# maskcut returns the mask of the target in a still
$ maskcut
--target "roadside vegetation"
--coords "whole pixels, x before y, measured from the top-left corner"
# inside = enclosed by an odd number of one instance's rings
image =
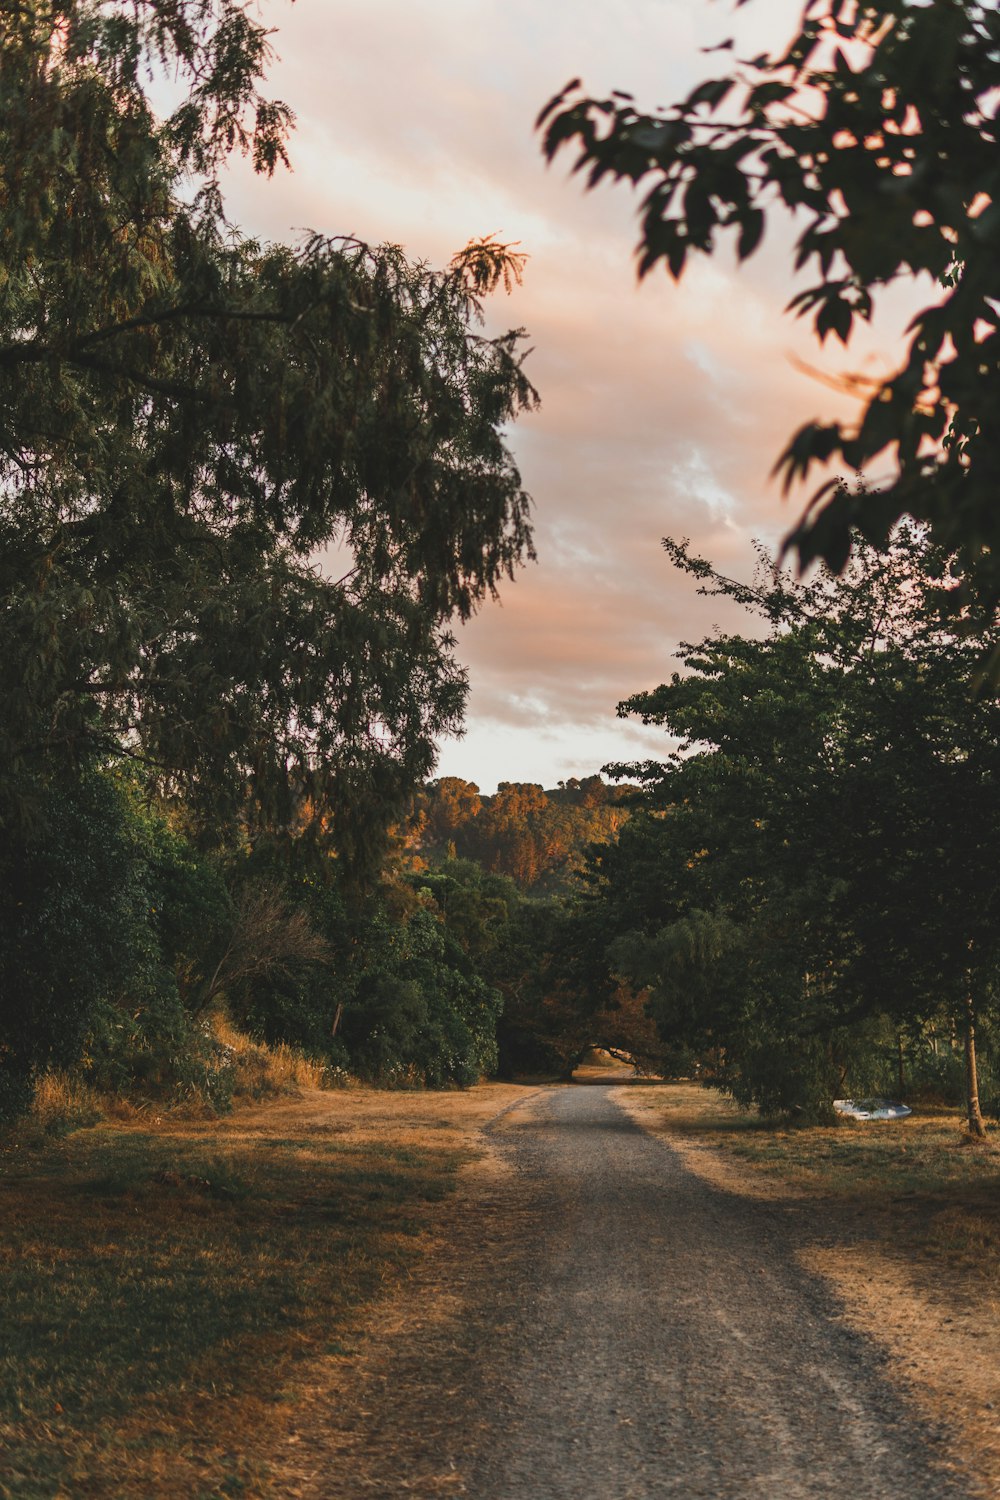
[[[912,1254],[925,1253],[995,1284],[1000,1283],[1000,1144],[969,1150],[969,1138],[956,1131],[955,1111],[926,1105],[907,1118],[891,1122],[843,1120],[834,1125],[790,1126],[780,1120],[762,1118],[755,1109],[743,1109],[718,1091],[687,1082],[629,1092],[628,1106],[647,1128],[661,1130],[681,1146],[694,1145],[717,1155],[732,1173],[731,1186],[756,1195],[792,1195],[863,1214],[877,1238],[903,1243]],[[685,1157],[695,1164],[698,1153]]]
[[[589,891],[577,904],[578,954],[588,953],[595,995],[624,985],[643,994],[661,1036],[674,1042],[679,1063],[767,1116],[830,1120],[835,1097],[901,1093],[941,1104],[964,1101],[968,1130],[979,1139],[985,1134],[983,1111],[996,1115],[1000,911],[993,852],[1000,833],[1000,695],[983,674],[1000,641],[993,614],[956,619],[954,559],[934,545],[926,528],[902,526],[882,551],[859,539],[840,576],[822,568],[804,582],[782,572],[764,552],[753,582],[730,579],[681,544],[666,542],[671,561],[706,593],[740,603],[748,617],[747,633],[719,634],[680,648],[681,669],[660,687],[625,700],[619,711],[663,727],[677,746],[661,760],[613,768],[643,788],[616,843],[592,852]]]
[[[5,1289],[4,1347],[0,1369],[1,1495],[10,1500],[77,1495],[208,1497],[265,1495],[273,1461],[294,1438],[297,1385],[325,1359],[350,1359],[358,1307],[396,1282],[423,1246],[437,1204],[454,1190],[459,1167],[475,1154],[474,1127],[508,1103],[512,1090],[493,1086],[472,1094],[301,1093],[298,1098],[241,1111],[225,1123],[153,1113],[82,1124],[92,1099],[40,1100],[35,1113],[0,1149],[0,1253]],[[67,1131],[69,1105],[77,1109],[77,1128]]]
[[[732,35],[712,49],[714,71],[681,99],[649,109],[622,85],[601,98],[575,77],[545,105],[537,122],[549,161],[565,153],[587,189],[617,181],[637,190],[639,277],[662,269],[679,283],[695,261],[731,247],[743,262],[776,230],[793,294],[785,310],[844,347],[901,286],[917,301],[897,363],[874,373],[840,364],[832,383],[854,399],[850,416],[806,422],[774,457],[787,492],[808,479],[816,486],[776,559],[765,557],[754,585],[727,577],[680,540],[665,541],[670,560],[709,592],[744,605],[748,631],[681,646],[681,669],[659,688],[629,696],[618,710],[662,726],[681,747],[661,761],[619,768],[644,786],[643,809],[594,869],[593,927],[615,934],[594,956],[613,976],[646,993],[659,1029],[735,1099],[802,1118],[821,1118],[836,1095],[885,1087],[876,1064],[893,1032],[914,1051],[955,1034],[963,1046],[968,1133],[985,1135],[978,1065],[997,1045],[997,792],[1000,575],[996,542],[997,430],[991,421],[1000,370],[996,187],[998,14],[979,0],[805,1],[788,45],[746,57]],[[799,564],[798,580],[773,571],[790,554]],[[994,1059],[988,1109],[997,1108]]]

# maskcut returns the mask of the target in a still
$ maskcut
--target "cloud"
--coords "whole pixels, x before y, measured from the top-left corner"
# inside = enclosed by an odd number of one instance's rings
[[[578,773],[664,740],[614,719],[616,701],[668,675],[679,640],[738,625],[722,601],[699,598],[692,582],[673,573],[659,544],[663,535],[690,537],[695,550],[744,577],[753,571],[752,537],[775,543],[795,519],[802,499],[783,505],[770,469],[796,426],[817,414],[850,413],[850,404],[794,368],[793,358],[825,363],[804,326],[786,320],[790,230],[778,228],[758,257],[738,272],[729,253],[695,264],[679,287],[657,274],[637,288],[634,267],[636,196],[623,187],[586,194],[564,159],[544,167],[533,118],[550,95],[576,73],[598,92],[622,86],[650,107],[679,97],[718,64],[698,50],[742,26],[756,49],[788,40],[800,0],[761,0],[734,15],[695,0],[504,0],[326,0],[300,0],[296,7],[268,6],[281,63],[272,71],[272,88],[295,108],[294,171],[265,184],[242,168],[230,174],[229,212],[250,231],[285,240],[297,226],[402,243],[413,256],[441,264],[470,237],[494,230],[519,241],[530,256],[523,288],[491,304],[491,327],[526,326],[534,349],[527,367],[542,396],[542,410],[522,421],[511,437],[526,488],[534,497],[539,562],[504,589],[502,607],[489,606],[460,633],[459,653],[471,674],[470,731],[462,745],[446,747],[442,764],[487,788],[503,747],[501,778],[523,779],[517,757],[543,780]],[[840,368],[880,357],[877,334]],[[891,309],[897,325],[907,309],[905,297]]]

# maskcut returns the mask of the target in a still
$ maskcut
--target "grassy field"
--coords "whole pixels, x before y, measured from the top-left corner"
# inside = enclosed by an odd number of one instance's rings
[[[651,1090],[630,1089],[634,1109],[646,1126],[668,1131],[683,1151],[714,1153],[716,1173],[734,1173],[742,1189],[758,1196],[789,1195],[822,1198],[826,1203],[870,1216],[874,1232],[896,1237],[902,1222],[909,1245],[992,1280],[1000,1280],[1000,1130],[993,1131],[984,1143],[972,1143],[956,1112],[920,1111],[898,1122],[857,1122],[846,1119],[832,1127],[781,1128],[738,1109],[717,1092],[692,1085],[669,1085]]]
[[[460,1095],[394,1096],[364,1090],[320,1093],[245,1110],[220,1123],[162,1117],[85,1124],[60,1137],[35,1124],[0,1150],[0,1246],[4,1291],[0,1353],[0,1491],[5,1500],[48,1500],[83,1496],[176,1497],[195,1500],[267,1494],[270,1452],[288,1433],[299,1370],[319,1355],[350,1353],[351,1315],[413,1262],[434,1204],[453,1189],[460,1164],[470,1156],[471,1126],[507,1101],[499,1086],[474,1103]]]

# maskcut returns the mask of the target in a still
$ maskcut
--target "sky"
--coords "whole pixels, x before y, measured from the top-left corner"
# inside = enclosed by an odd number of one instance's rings
[[[820,351],[807,327],[782,314],[795,286],[789,275],[790,226],[777,225],[754,260],[738,269],[729,250],[696,262],[678,286],[663,272],[636,282],[637,198],[623,185],[586,194],[565,156],[546,167],[533,121],[546,101],[576,75],[598,97],[616,87],[633,93],[641,107],[671,104],[719,65],[699,50],[734,34],[754,53],[788,41],[799,13],[799,0],[757,0],[737,11],[722,0],[337,0],[261,0],[276,52],[266,91],[288,102],[298,118],[290,149],[293,169],[266,182],[237,167],[227,185],[228,214],[249,233],[287,241],[309,230],[401,244],[412,258],[443,266],[469,239],[494,232],[528,254],[522,287],[490,301],[491,328],[525,327],[532,352],[525,368],[542,397],[539,412],[522,417],[509,436],[533,510],[538,557],[459,633],[458,655],[471,676],[466,735],[443,743],[436,774],[460,776],[489,792],[502,780],[556,782],[595,773],[606,763],[656,757],[668,749],[664,733],[615,716],[618,701],[668,678],[681,640],[698,641],[714,627],[740,629],[745,618],[697,595],[693,582],[672,569],[660,543],[663,536],[684,537],[728,574],[750,577],[755,537],[774,547],[796,519],[808,492],[784,501],[769,471],[794,429],[812,417],[850,414],[848,401],[800,370],[796,360],[835,372],[888,368],[908,308],[900,298],[861,347]]]

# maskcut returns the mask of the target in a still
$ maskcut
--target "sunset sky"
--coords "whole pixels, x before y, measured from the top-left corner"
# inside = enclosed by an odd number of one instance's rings
[[[828,371],[886,366],[907,306],[901,298],[872,338],[856,349],[819,351],[807,328],[781,315],[793,287],[788,272],[789,227],[777,227],[750,265],[737,271],[730,251],[695,265],[678,288],[661,272],[636,285],[634,198],[624,186],[584,195],[567,156],[546,168],[532,124],[542,105],[574,75],[596,94],[627,88],[645,107],[671,103],[722,64],[698,50],[735,34],[753,53],[789,40],[800,0],[755,0],[737,12],[725,0],[416,0],[263,0],[262,13],[276,30],[269,88],[296,111],[291,171],[266,184],[246,170],[235,171],[228,188],[229,214],[248,231],[286,241],[305,229],[402,244],[411,256],[440,266],[471,237],[496,232],[529,254],[523,288],[491,305],[493,327],[525,326],[533,349],[527,369],[541,396],[541,411],[521,421],[511,439],[534,510],[538,559],[460,634],[459,656],[472,676],[467,735],[443,746],[437,774],[462,775],[489,792],[499,780],[556,781],[592,773],[607,761],[659,753],[664,735],[616,719],[616,702],[667,677],[678,642],[739,621],[671,570],[659,541],[665,535],[690,537],[697,551],[742,577],[753,571],[752,537],[774,543],[795,518],[802,497],[784,503],[768,472],[790,433],[804,419],[849,410],[842,398],[794,367],[795,355]]]

